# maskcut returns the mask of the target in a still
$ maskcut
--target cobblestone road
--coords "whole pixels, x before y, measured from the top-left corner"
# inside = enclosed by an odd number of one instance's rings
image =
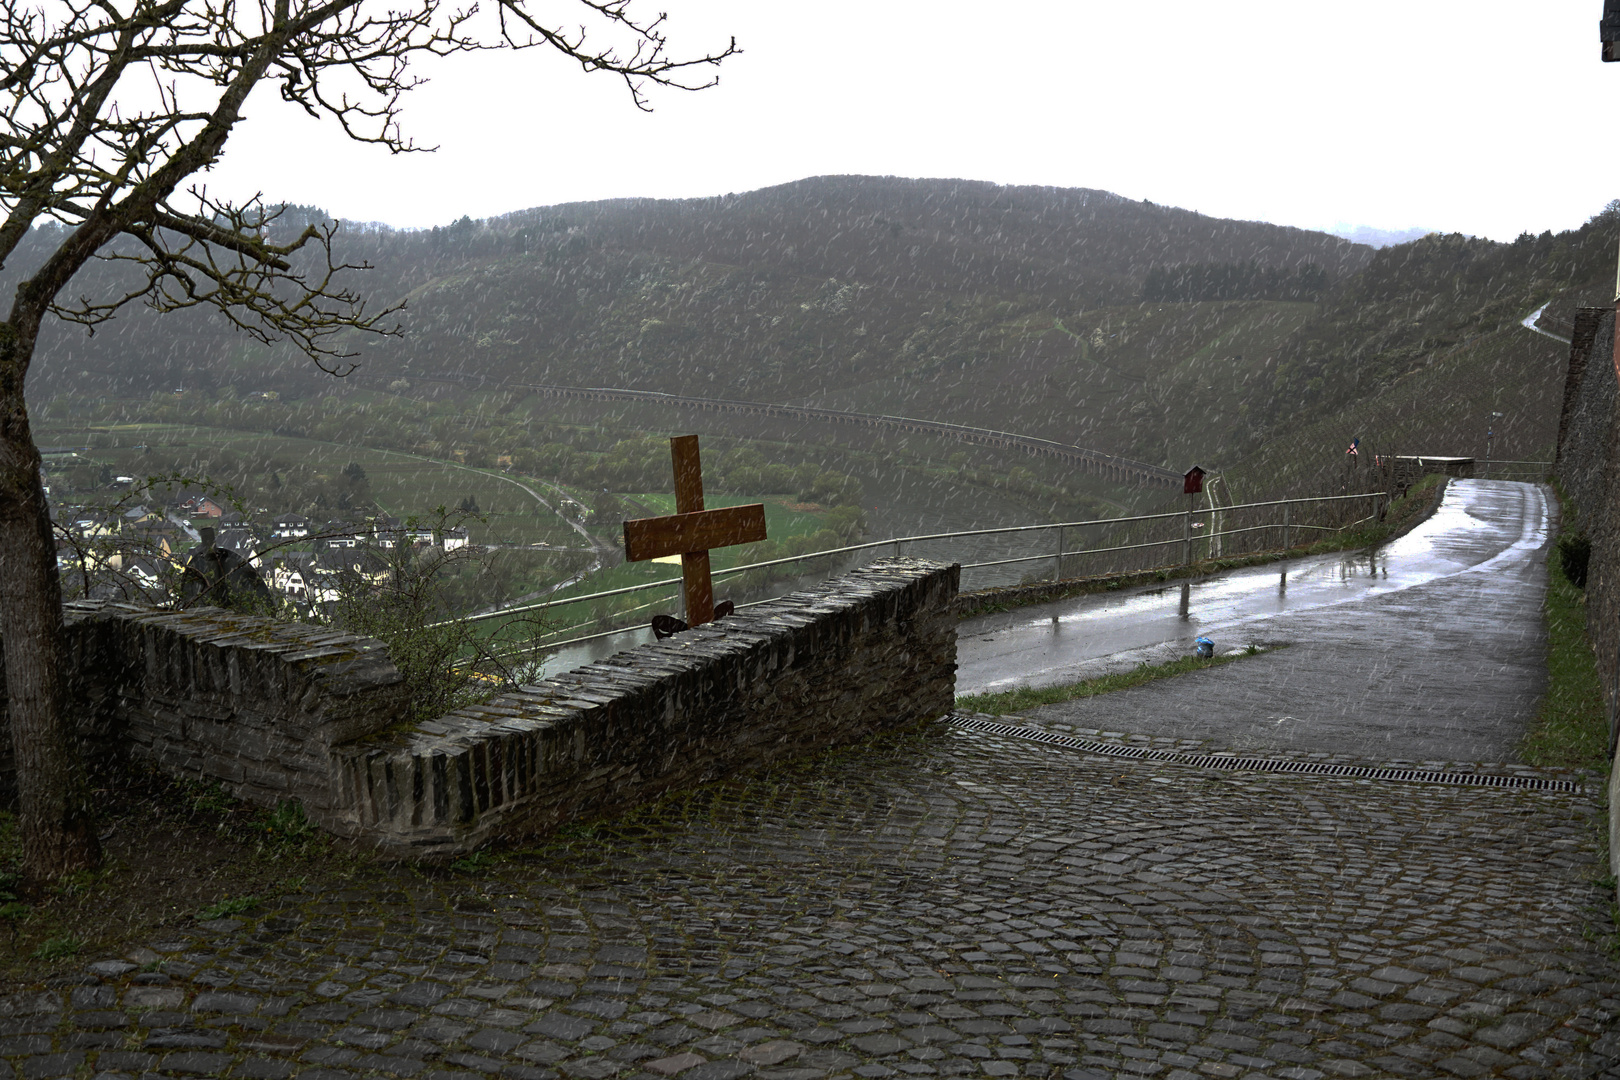
[[[288,894],[241,918],[207,923],[90,964],[80,983],[5,999],[0,1075],[176,1075],[331,1078],[347,1076],[815,1080],[825,1076],[1257,1077],[1620,1076],[1620,972],[1604,951],[1594,800],[1577,795],[1229,773],[1124,762],[936,727],[929,732],[702,791],[471,872],[429,875],[405,866],[363,871],[342,895]]]

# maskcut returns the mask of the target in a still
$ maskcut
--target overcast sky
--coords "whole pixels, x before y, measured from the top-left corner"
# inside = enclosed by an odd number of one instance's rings
[[[1620,64],[1601,64],[1597,26],[1602,0],[1361,0],[1354,4],[1248,0],[1000,0],[822,0],[817,4],[742,0],[640,0],[648,11],[666,10],[675,51],[706,51],[735,35],[745,53],[726,62],[719,87],[697,94],[656,92],[652,115],[637,112],[620,84],[539,52],[434,61],[420,69],[434,81],[410,96],[405,131],[437,153],[404,156],[346,143],[334,127],[305,119],[279,102],[271,86],[257,96],[208,184],[217,192],[315,204],[340,217],[415,228],[561,202],[625,196],[682,197],[738,192],[819,174],[886,174],[1094,188],[1219,215],[1320,228],[1341,223],[1396,229],[1419,226],[1510,240],[1520,232],[1575,227],[1620,194],[1620,154],[1609,117],[1620,98]]]

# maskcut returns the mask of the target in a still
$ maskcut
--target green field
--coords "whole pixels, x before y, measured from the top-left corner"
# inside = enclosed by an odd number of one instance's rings
[[[36,436],[41,445],[80,445],[112,441],[115,445],[95,447],[89,456],[95,466],[107,465],[113,472],[140,477],[167,470],[176,463],[187,474],[216,475],[209,465],[220,460],[222,450],[239,460],[280,462],[334,473],[351,461],[364,468],[375,503],[395,517],[429,516],[440,506],[453,510],[466,497],[475,500],[482,520],[468,523],[475,543],[584,547],[583,537],[512,480],[521,480],[556,504],[541,482],[395,452],[308,439],[185,425],[131,423],[89,427],[47,422],[38,426]],[[259,509],[254,500],[255,489],[270,477],[251,473],[235,486],[250,513]],[[345,516],[334,508],[332,518]]]

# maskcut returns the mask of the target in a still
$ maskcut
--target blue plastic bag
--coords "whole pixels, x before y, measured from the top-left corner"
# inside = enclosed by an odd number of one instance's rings
[[[1203,659],[1214,658],[1214,641],[1206,636],[1200,636],[1195,640],[1196,652],[1196,657]]]

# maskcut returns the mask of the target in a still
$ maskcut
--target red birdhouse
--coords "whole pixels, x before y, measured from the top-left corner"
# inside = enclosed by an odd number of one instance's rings
[[[1184,494],[1193,495],[1201,493],[1203,488],[1203,482],[1206,471],[1199,466],[1195,465],[1184,474]]]

